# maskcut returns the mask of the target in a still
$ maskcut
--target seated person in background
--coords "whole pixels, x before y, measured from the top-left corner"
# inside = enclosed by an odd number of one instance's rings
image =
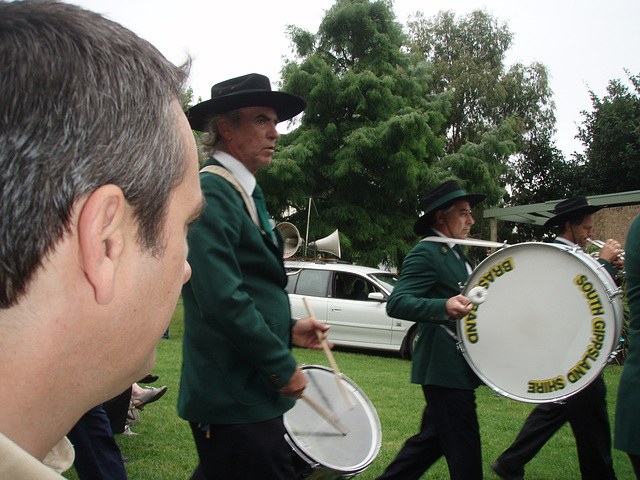
[[[367,300],[367,295],[364,290],[365,286],[363,281],[358,279],[354,283],[353,289],[352,298],[356,300]]]

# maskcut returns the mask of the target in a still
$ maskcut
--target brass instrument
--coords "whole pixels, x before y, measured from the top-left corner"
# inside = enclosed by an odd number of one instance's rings
[[[614,265],[617,271],[615,277],[620,283],[624,278],[625,272],[624,266]],[[587,242],[595,246],[600,249],[604,248],[605,242],[599,240],[595,240],[590,238],[586,238]],[[624,250],[616,256],[623,262],[625,261],[625,252]],[[599,258],[599,251],[590,254],[595,258]]]
[[[600,240],[595,240],[590,238],[586,238],[587,242],[590,243],[600,249],[604,247],[605,244],[606,243]],[[617,255],[617,257],[624,261],[625,255],[625,251],[620,251],[622,252]]]

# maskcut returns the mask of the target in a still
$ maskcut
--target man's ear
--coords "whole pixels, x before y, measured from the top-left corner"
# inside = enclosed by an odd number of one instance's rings
[[[122,190],[114,185],[105,185],[92,192],[81,208],[78,218],[78,239],[80,252],[80,260],[87,279],[94,288],[96,301],[100,304],[107,304],[113,299],[115,291],[115,278],[116,270],[124,248],[126,226],[125,222],[126,202]]]
[[[218,131],[221,137],[228,141],[231,137],[231,130],[232,126],[230,121],[226,118],[220,118],[217,122]]]

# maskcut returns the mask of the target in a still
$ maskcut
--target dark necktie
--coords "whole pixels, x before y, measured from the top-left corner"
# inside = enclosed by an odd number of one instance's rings
[[[453,249],[457,254],[459,258],[463,264],[465,268],[465,270],[467,270],[467,266],[469,263],[466,257],[463,253],[461,248],[459,244],[455,244],[453,248]]]
[[[274,240],[273,234],[269,220],[269,217],[264,197],[261,188],[256,184],[255,188],[252,195],[255,203],[257,212],[263,229],[269,236],[272,241]]]

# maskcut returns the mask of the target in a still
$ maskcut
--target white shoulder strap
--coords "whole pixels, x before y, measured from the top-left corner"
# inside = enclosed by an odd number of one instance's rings
[[[253,221],[259,229],[262,229],[258,216],[247,194],[234,177],[228,170],[221,166],[217,165],[209,165],[201,169],[200,172],[207,172],[215,174],[223,178],[227,181],[240,193]]]

